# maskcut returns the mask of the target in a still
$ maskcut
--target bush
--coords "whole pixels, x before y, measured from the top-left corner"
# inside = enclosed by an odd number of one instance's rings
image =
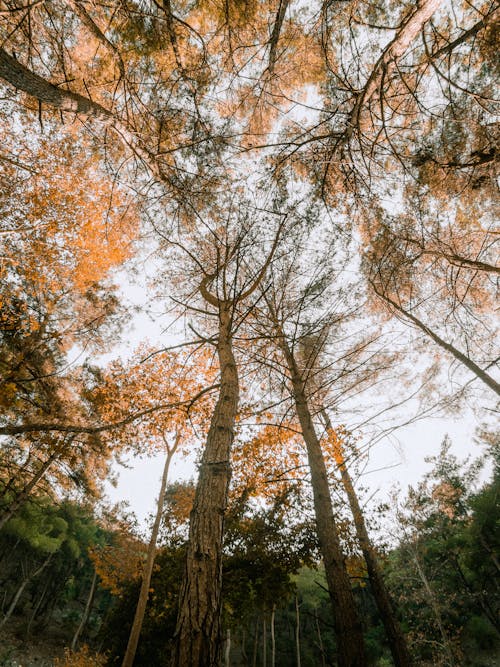
[[[91,654],[88,647],[85,645],[78,651],[74,652],[68,649],[65,649],[65,655],[62,660],[55,658],[54,667],[103,667],[106,663],[106,656],[97,654]]]
[[[472,616],[465,627],[466,636],[475,642],[476,646],[483,650],[491,650],[496,646],[498,639],[497,634],[494,628],[486,618],[479,616]]]

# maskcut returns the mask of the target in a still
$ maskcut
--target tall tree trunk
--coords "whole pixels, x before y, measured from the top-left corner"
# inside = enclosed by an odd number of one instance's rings
[[[333,612],[338,651],[338,659],[339,667],[366,667],[367,662],[365,652],[361,621],[358,614],[340,543],[339,535],[333,512],[326,467],[320,443],[314,427],[306,396],[305,387],[292,352],[283,335],[280,335],[281,345],[289,370],[295,404],[307,452],[312,484],[317,531]]]
[[[392,605],[375,552],[369,537],[364,518],[350,475],[346,466],[340,441],[338,445],[339,451],[335,452],[335,459],[341,474],[342,483],[346,492],[353,517],[357,537],[367,566],[367,570],[374,598],[385,629],[394,663],[396,667],[410,667],[412,663],[405,637],[393,609]],[[323,407],[321,412],[327,431],[332,431],[332,425],[328,414]]]
[[[410,546],[410,551],[412,554],[412,558],[415,564],[418,575],[421,580],[427,595],[430,605],[435,617],[442,639],[449,667],[455,667],[455,659],[449,638],[445,630],[439,605],[435,597],[434,592],[431,587],[428,579],[421,565],[417,551]]]
[[[259,618],[257,617],[255,624],[255,629],[253,645],[252,663],[252,667],[256,667],[257,663],[257,652],[258,646],[259,624]]]
[[[276,652],[275,633],[275,617],[276,605],[273,604],[271,612],[270,624],[271,636],[271,667],[275,667]]]
[[[267,667],[267,634],[266,615],[263,611],[262,622],[263,635],[262,640],[262,663],[263,667]]]
[[[154,524],[148,547],[147,555],[143,573],[141,586],[134,618],[128,641],[127,648],[122,663],[122,667],[132,667],[134,660],[140,636],[148,600],[151,580],[156,552],[156,545],[162,517],[165,499],[165,494],[171,461],[178,447],[179,441],[179,435],[177,435],[173,446],[168,448],[163,471]]]
[[[322,663],[322,667],[326,667],[325,654],[323,642],[321,632],[319,620],[317,612],[317,610],[315,610],[315,622],[318,638],[318,644],[321,655]]]
[[[71,643],[71,650],[74,651],[76,650],[79,638],[83,631],[88,621],[92,608],[96,590],[97,584],[97,572],[94,568],[94,572],[88,596],[86,602],[85,608],[83,613],[79,624],[76,630]]]
[[[244,665],[248,665],[248,657],[246,651],[246,631],[245,627],[243,627],[241,637],[241,654],[244,664]]]
[[[300,639],[300,613],[299,609],[298,594],[295,597],[295,610],[296,614],[295,635],[296,657],[296,663],[297,667],[301,667],[301,662]]]
[[[215,667],[219,661],[221,646],[220,628],[222,573],[222,543],[224,520],[227,503],[230,478],[230,452],[234,437],[234,426],[238,408],[239,390],[237,369],[232,346],[230,304],[224,301],[219,310],[220,324],[217,348],[220,366],[220,393],[213,414],[205,448],[203,453],[193,507],[190,519],[189,537],[184,578],[181,586],[178,618],[171,667]]]

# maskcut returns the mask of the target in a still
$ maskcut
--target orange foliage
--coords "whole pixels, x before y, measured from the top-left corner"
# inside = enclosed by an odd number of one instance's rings
[[[75,652],[69,649],[65,649],[64,659],[55,658],[54,663],[54,667],[103,667],[107,664],[107,660],[106,656],[96,653],[92,653],[86,644],[82,648]]]
[[[164,438],[180,437],[180,450],[187,448],[202,437],[208,426],[213,396],[209,391],[191,405],[191,400],[213,384],[217,369],[213,364],[211,356],[201,349],[195,353],[183,351],[156,352],[147,346],[141,346],[126,365],[118,360],[111,363],[102,375],[101,380],[91,395],[91,399],[103,422],[114,423],[124,419],[135,413],[148,412],[140,418],[103,436],[112,439],[116,446],[133,448],[137,451],[161,451],[165,449]]]
[[[113,268],[122,263],[131,254],[133,242],[138,230],[137,212],[132,202],[103,172],[93,147],[82,138],[76,144],[73,137],[63,135],[55,139],[41,139],[30,157],[37,170],[28,178],[20,178],[20,170],[11,164],[2,174],[2,189],[0,193],[0,212],[5,226],[11,231],[5,239],[0,272],[5,275],[15,273],[21,285],[29,285],[40,293],[55,294],[70,290],[83,293],[91,286],[107,278]],[[13,286],[11,282],[9,286],[11,299]]]
[[[121,595],[124,585],[131,581],[140,577],[142,572],[142,562],[146,547],[139,539],[130,534],[125,525],[122,530],[113,532],[113,543],[105,546],[97,546],[89,548],[89,556],[99,577],[101,586],[107,589],[114,595]]]
[[[245,489],[253,495],[273,496],[283,491],[289,484],[291,480],[298,479],[303,475],[303,443],[301,434],[294,428],[293,424],[267,424],[254,429],[245,437],[244,428],[236,439],[233,449],[232,461],[233,473],[233,486],[237,489]]]

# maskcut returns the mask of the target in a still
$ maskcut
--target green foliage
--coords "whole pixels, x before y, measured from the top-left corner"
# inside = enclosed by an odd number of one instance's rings
[[[5,602],[3,610],[5,614],[20,589],[22,593],[13,609],[11,625],[24,635],[43,632],[48,625],[55,622],[68,644],[80,622],[90,589],[94,571],[94,567],[88,556],[89,547],[109,540],[109,532],[102,528],[96,520],[90,508],[68,501],[56,503],[44,496],[35,497],[18,509],[18,514],[8,522],[0,533],[0,591]],[[97,589],[90,615],[85,630],[92,635],[110,601],[108,593]]]
[[[500,627],[498,620],[500,601],[497,587],[499,534],[499,504],[500,478],[496,472],[493,480],[474,493],[482,460],[474,463],[460,462],[450,454],[450,443],[445,440],[439,457],[432,460],[434,467],[417,489],[411,489],[406,502],[398,514],[402,535],[398,548],[391,553],[386,566],[387,580],[408,627],[413,650],[419,661],[440,664],[452,653],[460,664],[475,664],[471,656],[478,651],[496,651],[499,645]]]

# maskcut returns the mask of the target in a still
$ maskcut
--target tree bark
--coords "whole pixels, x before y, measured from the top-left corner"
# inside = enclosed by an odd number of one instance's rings
[[[263,611],[262,622],[263,635],[262,640],[262,663],[263,667],[267,667],[267,634],[266,615]]]
[[[239,394],[239,380],[232,346],[231,329],[231,303],[222,301],[219,310],[220,324],[217,348],[220,366],[220,393],[213,413],[201,464],[190,523],[189,538],[184,578],[181,587],[179,609],[171,667],[215,667],[219,662],[221,647],[220,628],[222,573],[222,543],[224,520],[230,480],[230,452],[234,437],[234,426],[238,408]]]
[[[231,643],[231,632],[230,628],[227,628],[226,632],[225,653],[225,667],[230,667],[230,663]]]
[[[10,55],[2,48],[0,48],[0,77],[14,87],[26,93],[40,102],[60,111],[93,118],[113,129],[120,135],[121,139],[142,161],[157,181],[165,181],[156,159],[156,155],[147,148],[133,130],[115,114],[101,105],[77,93],[58,87],[30,70]]]
[[[270,622],[271,638],[271,667],[275,667],[276,654],[275,631],[275,617],[276,605],[272,605]]]
[[[146,562],[144,568],[141,586],[133,623],[129,637],[126,651],[122,663],[122,667],[132,667],[134,660],[139,640],[149,596],[151,580],[156,554],[156,545],[162,517],[169,470],[172,458],[177,450],[179,442],[178,434],[174,444],[171,448],[167,448],[167,454],[164,466],[158,500],[156,513],[151,536],[148,547]]]
[[[340,543],[339,535],[333,512],[326,467],[320,443],[314,427],[306,396],[305,386],[292,352],[281,330],[280,343],[288,368],[292,385],[293,396],[307,452],[312,484],[317,531],[333,612],[338,651],[338,659],[339,667],[366,667],[367,662],[365,652],[361,621],[356,606]]]
[[[323,642],[321,632],[319,620],[317,612],[317,610],[315,610],[315,622],[318,638],[318,645],[320,650],[322,661],[322,667],[326,667],[325,654]]]
[[[258,646],[259,624],[259,619],[258,616],[255,622],[255,631],[253,643],[252,663],[252,667],[256,667],[257,663],[257,652]]]
[[[336,459],[353,517],[356,533],[367,567],[368,576],[377,607],[384,625],[395,667],[411,667],[411,660],[406,640],[394,611],[392,605],[373,546],[370,540],[360,505],[349,473],[345,463],[342,451],[340,451]],[[323,407],[321,412],[327,431],[332,431],[332,425],[328,414]]]

